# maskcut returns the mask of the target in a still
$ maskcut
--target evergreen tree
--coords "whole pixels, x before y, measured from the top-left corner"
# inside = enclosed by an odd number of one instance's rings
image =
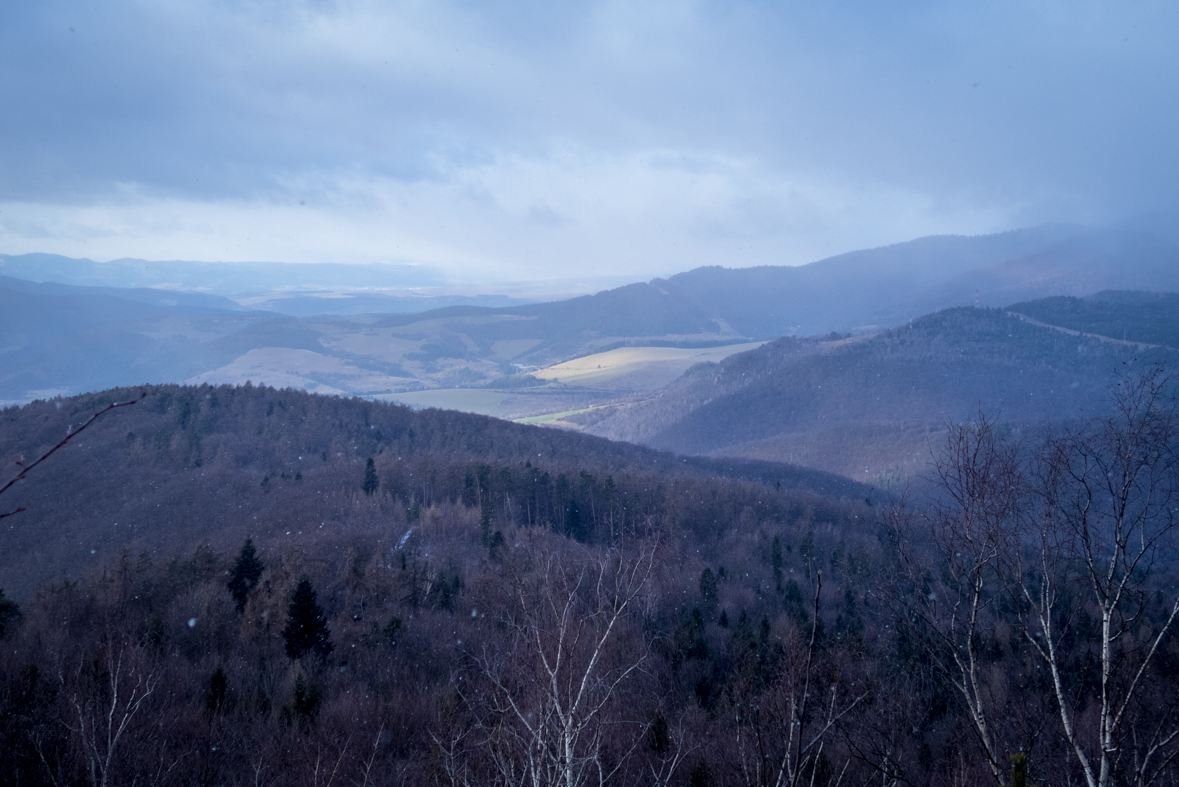
[[[247,538],[236,560],[227,586],[233,596],[238,612],[243,610],[249,594],[258,583],[264,566],[258,557],[251,538]]]
[[[16,603],[5,597],[2,589],[0,589],[0,638],[3,638],[7,630],[14,625],[20,616],[20,611],[19,607]]]
[[[293,708],[294,714],[301,727],[305,728],[313,722],[318,714],[321,702],[321,693],[319,687],[313,682],[305,680],[303,675],[298,675],[295,683]]]
[[[707,603],[711,604],[716,602],[718,597],[718,585],[716,577],[710,568],[706,567],[702,572],[699,583],[699,589],[702,599]]]
[[[209,712],[215,714],[221,710],[225,701],[228,687],[226,674],[221,666],[217,666],[211,675],[208,684],[206,694],[206,706]]]
[[[333,649],[325,614],[317,602],[316,594],[308,577],[302,577],[293,593],[288,610],[288,622],[283,631],[286,652],[291,659],[298,659],[310,651],[315,651],[326,657]]]
[[[362,488],[365,495],[370,496],[375,493],[379,486],[379,482],[373,458],[369,458],[366,464]]]
[[[782,592],[783,570],[783,558],[780,538],[776,536],[772,540],[771,555],[771,564],[777,592]]]

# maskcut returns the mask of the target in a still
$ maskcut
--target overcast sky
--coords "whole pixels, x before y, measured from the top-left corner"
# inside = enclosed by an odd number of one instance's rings
[[[103,260],[117,258],[366,262],[385,260],[438,266],[453,282],[669,274],[701,265],[799,264],[843,251],[939,233],[978,234],[1051,221],[1101,222],[1179,207],[1179,4],[1173,0],[930,2],[552,2],[148,0],[17,0],[0,4],[0,253],[51,252]]]

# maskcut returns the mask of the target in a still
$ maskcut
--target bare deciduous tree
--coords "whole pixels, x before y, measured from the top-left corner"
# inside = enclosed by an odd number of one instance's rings
[[[112,782],[112,774],[120,747],[133,722],[157,687],[160,678],[153,672],[148,655],[140,647],[118,643],[108,638],[98,659],[80,662],[74,676],[76,684],[68,699],[74,714],[70,729],[77,738],[90,784],[105,787]]]
[[[145,397],[147,393],[142,393],[138,399],[122,402],[112,403],[96,413],[76,429],[68,430],[66,436],[37,459],[27,465],[22,462],[18,462],[22,469],[14,477],[0,488],[0,495],[8,491],[17,483],[25,478],[29,472],[67,444],[95,422],[100,417],[111,410],[136,404]],[[25,508],[19,508],[6,512],[0,512],[0,519],[8,517],[23,512]]]
[[[1135,711],[1158,700],[1147,693],[1158,651],[1175,635],[1179,603],[1170,576],[1165,583],[1159,581],[1179,546],[1176,510],[1179,499],[1175,444],[1179,432],[1169,379],[1157,365],[1144,373],[1124,375],[1115,386],[1113,414],[1087,429],[1068,433],[1046,442],[1038,474],[1043,506],[1029,537],[1031,559],[1017,568],[1028,640],[1048,668],[1064,734],[1089,787],[1107,787],[1116,783],[1153,784],[1179,753],[1179,726],[1173,707],[1154,708],[1135,725]],[[1081,617],[1094,612],[1097,624],[1091,643],[1100,671],[1092,691],[1070,674],[1079,656],[1076,632]]]
[[[904,587],[891,595],[905,617],[920,623],[927,657],[961,701],[996,785],[1006,785],[1008,749],[992,718],[1003,709],[991,683],[989,665],[982,652],[985,640],[992,636],[998,615],[997,608],[1009,582],[1002,570],[1018,541],[1020,519],[1027,486],[1015,446],[1002,438],[995,422],[981,413],[977,420],[949,424],[946,447],[935,457],[933,482],[939,493],[918,518],[900,504],[890,512],[900,558],[906,573]],[[925,542],[934,544],[932,563],[921,552]]]
[[[744,783],[750,787],[796,787],[801,784],[815,784],[825,744],[838,724],[868,695],[863,690],[853,697],[840,687],[838,680],[821,680],[817,662],[818,650],[819,610],[822,582],[822,572],[816,572],[815,598],[810,629],[806,634],[806,644],[796,640],[788,644],[775,676],[765,691],[737,706],[737,754]],[[837,775],[835,785],[842,780]]]
[[[638,670],[647,656],[645,645],[628,637],[627,629],[651,570],[654,550],[645,549],[637,559],[628,559],[616,550],[568,555],[539,551],[531,554],[529,571],[519,574],[514,584],[512,604],[501,621],[510,639],[506,647],[485,651],[479,660],[489,697],[470,698],[485,709],[477,724],[497,782],[530,787],[576,787],[606,784],[641,740],[641,726],[636,724],[632,740],[608,760],[602,755],[610,725],[627,723],[610,712],[619,686]]]

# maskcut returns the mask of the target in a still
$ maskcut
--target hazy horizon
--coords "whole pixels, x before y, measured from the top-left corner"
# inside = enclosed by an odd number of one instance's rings
[[[94,9],[61,0],[0,10],[0,96],[9,110],[0,138],[0,253],[44,252],[94,259],[204,260],[412,264],[433,268],[453,284],[627,276],[639,280],[707,266],[792,265],[932,234],[982,234],[1054,222],[1104,224],[1179,207],[1179,189],[1167,175],[1179,162],[1167,132],[1179,112],[1179,9],[1160,1],[1129,7],[1042,2],[970,8],[936,1],[878,8],[704,3],[633,6],[603,1],[556,9],[543,4],[317,2],[228,4],[197,0],[155,6],[125,0]]]

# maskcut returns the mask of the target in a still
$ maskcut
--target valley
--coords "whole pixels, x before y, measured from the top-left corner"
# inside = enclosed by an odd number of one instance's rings
[[[0,466],[20,479],[0,494],[0,779],[27,784],[85,783],[94,745],[105,745],[104,776],[169,784],[323,782],[323,761],[356,785],[381,772],[404,784],[505,783],[534,752],[556,752],[552,727],[531,724],[585,684],[595,704],[575,712],[583,776],[595,763],[615,763],[618,784],[745,784],[757,768],[824,784],[875,783],[885,771],[903,783],[937,785],[954,768],[975,784],[995,775],[993,752],[1034,751],[1012,764],[1064,784],[1077,751],[1042,733],[1060,703],[1097,704],[1101,686],[1078,678],[1067,690],[1042,679],[1044,665],[1083,677],[1085,659],[1108,642],[1094,625],[1054,635],[1054,656],[1035,650],[1037,623],[1001,595],[1046,580],[1068,589],[1046,614],[1085,621],[1094,577],[1063,557],[1097,545],[1105,557],[1150,565],[1125,575],[1142,607],[1113,609],[1167,649],[1126,655],[1113,671],[1145,668],[1128,692],[1141,716],[1117,722],[1130,731],[1166,718],[1176,643],[1162,598],[1175,579],[1152,545],[1173,549],[1175,520],[1152,501],[1174,499],[1176,326],[1173,293],[1107,290],[911,313],[895,300],[782,329],[771,279],[797,273],[704,270],[569,301],[489,309],[466,304],[413,314],[277,315],[208,296],[0,281],[3,385],[20,403],[0,409]],[[1119,516],[1119,493],[1135,516],[1129,524],[1145,551],[1081,535],[1092,509],[1104,524]],[[974,598],[981,611],[967,633],[941,599]],[[825,710],[792,715],[813,681],[822,681]],[[127,745],[93,743],[115,707]],[[815,751],[787,764],[796,726],[814,737]],[[1011,569],[1038,547],[1057,574]],[[1022,688],[978,697],[955,688],[974,680]],[[1150,762],[1177,753],[1173,742],[1134,755]],[[746,277],[744,310],[720,306]],[[1086,491],[1109,481],[1109,492],[1084,505]],[[1083,746],[1094,736],[1088,721],[1072,733]],[[753,735],[767,741],[763,753],[744,746]],[[689,299],[694,280],[713,300]],[[985,240],[1005,250],[1022,237]],[[127,682],[151,692],[118,695]]]
[[[684,453],[790,462],[819,468],[885,487],[908,481],[923,472],[949,423],[987,414],[1017,429],[1035,431],[1053,423],[1065,423],[1105,407],[1109,381],[1126,364],[1179,363],[1179,349],[1064,330],[999,309],[958,308],[938,312],[889,331],[838,341],[782,339],[752,351],[693,368],[683,378],[650,396],[568,417],[566,422],[595,434]],[[1122,320],[1131,338],[1150,335],[1147,326],[1170,309],[1167,297],[1148,293],[1119,293]],[[1042,302],[1030,302],[1018,308],[1040,314]],[[1114,296],[1103,293],[1092,298],[1097,303]]]
[[[0,355],[0,402],[15,403],[120,385],[180,382],[226,384],[256,383],[336,395],[403,401],[418,406],[454,407],[509,418],[528,418],[638,400],[671,382],[697,361],[714,361],[782,336],[865,335],[889,329],[939,309],[959,306],[1006,307],[1023,298],[1087,296],[1104,289],[1179,290],[1175,269],[1176,247],[1166,233],[1143,229],[1098,231],[1056,226],[989,236],[924,238],[890,247],[853,252],[795,268],[706,268],[560,301],[508,305],[469,301],[431,308],[438,301],[406,294],[411,302],[384,312],[361,313],[375,287],[431,283],[390,267],[261,265],[227,274],[213,264],[118,261],[103,263],[39,255],[0,257]],[[265,282],[278,275],[290,282],[290,316],[266,310]],[[200,272],[207,291],[191,293],[176,290]],[[312,297],[332,280],[341,289],[337,297]],[[57,278],[36,283],[13,275]]]

